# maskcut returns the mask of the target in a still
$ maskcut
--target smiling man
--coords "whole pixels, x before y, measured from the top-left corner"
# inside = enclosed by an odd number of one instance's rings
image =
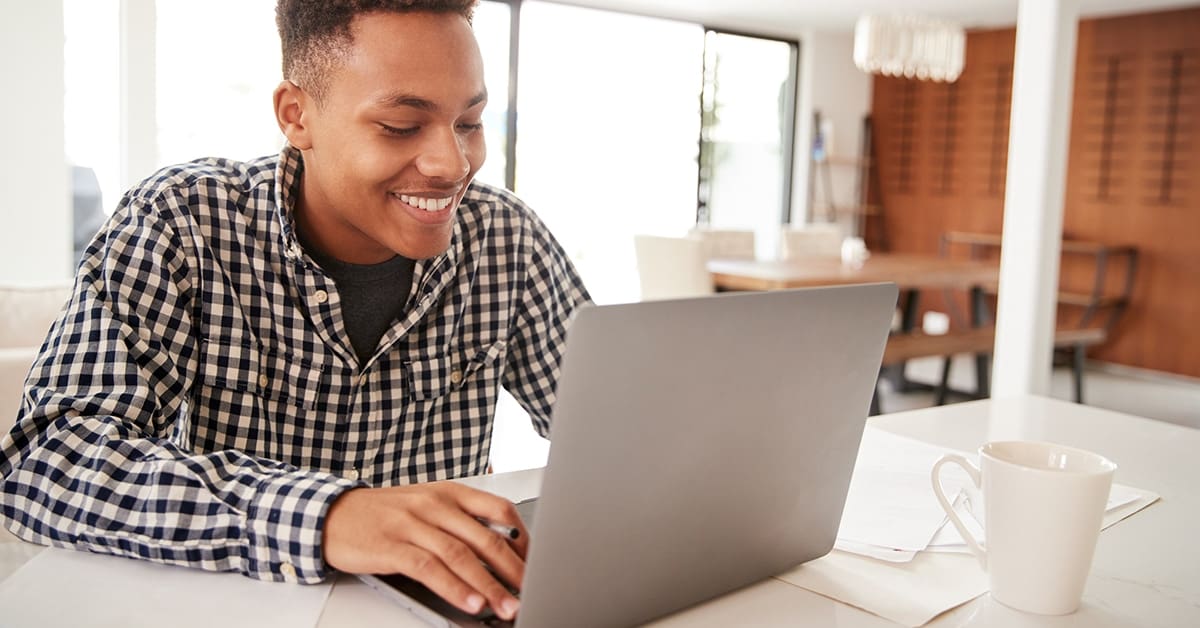
[[[589,296],[562,250],[536,216],[509,192],[472,181],[486,155],[480,118],[487,99],[480,54],[469,23],[475,0],[282,0],[277,8],[286,77],[274,93],[275,114],[288,143],[279,155],[247,162],[207,159],[162,170],[130,191],[89,248],[78,271],[74,296],[53,328],[29,377],[17,425],[0,444],[0,512],[8,529],[28,541],[286,581],[317,582],[336,569],[357,573],[406,573],[468,612],[488,606],[510,619],[520,606],[504,585],[520,586],[528,538],[511,502],[443,480],[481,473],[487,468],[494,407],[502,385],[528,410],[537,431],[546,436],[567,323]],[[514,541],[492,531],[481,520],[514,526],[522,533]]]

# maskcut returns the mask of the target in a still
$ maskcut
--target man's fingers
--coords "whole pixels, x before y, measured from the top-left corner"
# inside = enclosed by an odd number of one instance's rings
[[[395,554],[396,560],[394,571],[405,574],[423,584],[436,594],[463,611],[473,614],[479,613],[488,602],[487,598],[457,575],[435,554],[415,545],[407,544],[398,549]]]
[[[489,523],[499,524],[513,528],[516,532],[516,539],[510,538],[505,540],[522,560],[526,557],[529,544],[529,534],[513,503],[505,499],[489,493],[472,489],[468,489],[464,491],[456,491],[454,495],[462,509],[476,517],[483,522],[484,527]]]
[[[426,550],[457,578],[482,595],[496,614],[505,619],[511,619],[515,613],[517,601],[509,592],[485,567],[478,552],[467,541],[461,540],[453,534],[428,526],[421,526],[419,530],[414,530],[411,539],[412,543]],[[420,573],[410,573],[411,576],[425,583],[433,589]],[[503,548],[510,556],[509,562],[513,561],[520,562],[508,547]],[[485,535],[498,536],[483,527]],[[414,569],[426,565],[413,565]],[[472,522],[478,527],[483,528],[476,522]]]
[[[326,562],[336,568],[353,573],[402,573],[419,581],[452,604],[468,612],[477,612],[483,604],[489,605],[502,618],[511,620],[520,604],[497,577],[519,589],[524,573],[523,556],[528,546],[528,533],[511,503],[499,497],[460,485],[444,482],[404,487],[352,489],[338,498],[328,511],[323,532],[323,551]],[[490,529],[480,519],[510,526],[517,530],[518,539],[510,539]]]
[[[524,562],[511,544],[511,539],[488,528],[473,518],[469,517],[457,517],[446,523],[444,530],[450,535],[459,539],[476,556],[485,563],[502,580],[514,588],[519,589],[523,580],[524,572]]]

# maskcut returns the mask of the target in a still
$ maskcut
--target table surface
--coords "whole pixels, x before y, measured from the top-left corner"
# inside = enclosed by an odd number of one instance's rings
[[[998,281],[999,269],[995,263],[975,260],[950,259],[927,255],[874,253],[860,265],[843,264],[840,258],[824,257],[811,257],[788,260],[749,260],[715,259],[708,262],[707,267],[717,288],[729,290],[773,290],[853,283],[895,282],[901,289],[924,288],[969,288]]]
[[[1194,484],[1200,473],[1200,430],[1040,397],[985,400],[873,417],[872,426],[941,446],[970,451],[985,441],[1016,438],[1053,441],[1097,451],[1118,463],[1115,482],[1160,493],[1162,500],[1101,533],[1082,609],[1066,617],[1043,617],[1015,612],[983,596],[940,616],[928,625],[938,628],[968,626],[1091,627],[1200,626],[1200,545],[1195,537],[1200,524],[1200,492]],[[779,626],[811,625],[869,628],[896,626],[887,620],[774,579],[768,580],[655,622],[658,627]],[[420,627],[424,624],[350,576],[338,576],[318,626],[329,628],[386,625]],[[541,470],[531,470],[469,479],[468,483],[518,500],[539,493]],[[6,577],[42,549],[18,542],[0,543],[0,580]]]

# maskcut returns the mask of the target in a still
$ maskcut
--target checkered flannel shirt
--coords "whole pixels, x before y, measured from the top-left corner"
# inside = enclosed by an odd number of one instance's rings
[[[386,332],[374,356],[360,365],[345,331],[337,288],[297,243],[292,213],[303,167],[299,152],[287,146],[280,155],[244,163],[210,159],[163,170],[129,192],[89,248],[78,272],[74,294],[53,327],[30,373],[17,424],[0,445],[0,515],[10,531],[27,541],[223,571],[237,571],[262,580],[319,581],[328,575],[320,544],[326,510],[349,487],[405,484],[480,474],[487,467],[494,407],[501,383],[527,409],[538,433],[547,435],[566,327],[575,308],[590,300],[575,270],[542,222],[509,192],[474,182],[463,198],[448,252],[417,264],[404,317]]]

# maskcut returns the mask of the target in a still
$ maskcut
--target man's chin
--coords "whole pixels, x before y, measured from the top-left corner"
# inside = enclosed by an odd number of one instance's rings
[[[438,257],[447,251],[450,245],[450,240],[448,238],[436,241],[406,242],[396,249],[397,254],[413,260],[426,260]]]

